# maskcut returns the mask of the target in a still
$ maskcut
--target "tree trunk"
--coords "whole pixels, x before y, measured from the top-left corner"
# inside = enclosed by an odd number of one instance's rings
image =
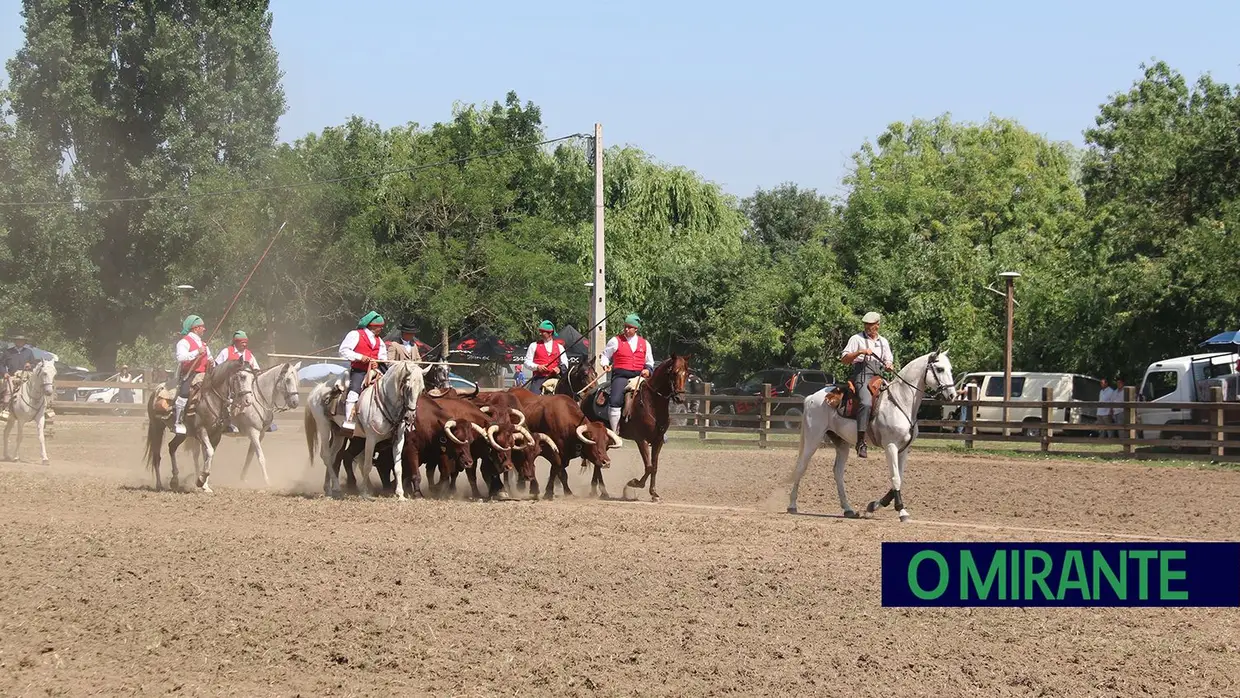
[[[447,361],[449,354],[449,330],[446,325],[442,327],[441,352],[441,356],[444,361]]]

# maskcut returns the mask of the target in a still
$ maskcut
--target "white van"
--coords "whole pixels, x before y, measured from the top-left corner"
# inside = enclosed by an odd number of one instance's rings
[[[1080,374],[1041,372],[1021,372],[1013,371],[1011,375],[1011,401],[1042,401],[1042,388],[1052,387],[1052,400],[1062,402],[1073,401],[1096,402],[1100,399],[1101,383],[1098,379]],[[1002,427],[984,426],[983,421],[1003,422],[1003,406],[985,404],[1004,401],[1004,372],[997,371],[967,373],[957,384],[957,393],[963,393],[966,386],[971,383],[979,385],[979,400],[976,406],[975,428],[978,433],[1002,433]],[[1088,407],[1056,409],[1051,414],[1051,423],[1091,424],[1097,422],[1097,407]],[[1041,407],[1035,405],[1028,407],[1011,407],[1008,411],[1008,421],[1041,423],[1042,417]],[[960,405],[944,405],[943,420],[958,419],[964,424]],[[1021,432],[1026,435],[1039,435],[1038,429],[1030,428]]]
[[[1139,401],[1155,404],[1159,403],[1204,402],[1209,400],[1209,385],[1219,383],[1215,379],[1235,373],[1240,354],[1223,352],[1190,355],[1166,359],[1150,364],[1146,369],[1139,392]],[[1162,426],[1193,423],[1193,416],[1189,410],[1176,408],[1142,407],[1137,409],[1136,420],[1139,424]],[[1174,430],[1156,430],[1142,429],[1138,438],[1150,439],[1175,438]]]

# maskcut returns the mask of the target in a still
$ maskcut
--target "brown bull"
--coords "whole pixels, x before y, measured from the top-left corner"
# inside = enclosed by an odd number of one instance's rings
[[[500,482],[500,475],[513,469],[512,452],[534,438],[519,424],[525,417],[519,413],[511,414],[505,410],[491,409],[448,393],[431,398],[454,419],[480,424],[482,437],[473,440],[468,459],[452,469],[440,468],[441,477],[447,481],[449,492],[454,491],[456,475],[463,469],[469,479],[473,496],[480,499],[482,495],[478,488],[476,474],[478,463],[482,464],[484,478],[487,482],[490,496],[508,497]],[[514,422],[514,417],[519,417],[519,421]],[[431,471],[428,467],[429,480]]]
[[[507,418],[515,421],[513,426],[524,431],[527,437],[518,440],[511,452],[512,471],[504,471],[504,484],[510,488],[510,472],[515,471],[518,476],[518,485],[528,481],[530,498],[538,499],[538,483],[536,475],[536,460],[546,448],[547,453],[553,453],[554,443],[546,434],[526,428],[527,417],[520,408],[521,404],[512,393],[505,391],[490,391],[474,396],[473,401],[485,412],[500,422]],[[550,463],[550,456],[545,456]]]
[[[551,442],[541,453],[551,462],[552,468],[544,494],[545,499],[553,499],[555,479],[559,476],[566,496],[572,494],[567,481],[567,465],[574,458],[579,457],[595,466],[592,482],[592,493],[601,485],[603,499],[608,497],[600,469],[610,467],[609,449],[621,447],[623,441],[603,423],[587,419],[580,407],[570,396],[562,395],[536,396],[523,388],[515,388],[510,391],[520,402],[530,431],[546,435]]]

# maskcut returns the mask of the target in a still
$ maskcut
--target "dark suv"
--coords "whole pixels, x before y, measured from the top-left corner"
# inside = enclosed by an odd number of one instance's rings
[[[761,396],[763,383],[771,383],[772,397],[805,397],[835,382],[835,377],[819,369],[807,369],[783,367],[762,370],[733,387],[714,390],[714,394],[731,395],[748,395]],[[722,427],[733,426],[732,421],[723,416],[728,414],[747,415],[761,414],[759,401],[730,401],[713,405],[711,409],[711,424]],[[801,404],[772,404],[772,428],[800,429],[799,420],[776,420],[775,415],[798,416],[802,414]],[[758,429],[760,423],[750,420],[738,420],[734,426]]]

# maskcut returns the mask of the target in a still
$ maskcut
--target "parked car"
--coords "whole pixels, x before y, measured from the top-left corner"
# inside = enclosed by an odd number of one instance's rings
[[[786,367],[774,367],[757,372],[735,386],[711,391],[720,395],[748,395],[761,396],[764,382],[771,384],[772,397],[804,397],[835,383],[835,376],[818,369],[810,369]],[[726,415],[742,415],[761,414],[759,401],[730,401],[714,404],[711,409],[711,425],[724,427],[733,426],[733,420],[728,419]],[[799,417],[802,413],[802,405],[795,404],[776,404],[772,406],[772,428],[800,429],[800,420],[776,420],[775,415]],[[752,420],[737,420],[734,425],[755,428],[760,425]]]
[[[1042,388],[1052,387],[1052,400],[1058,402],[1078,401],[1085,402],[1099,402],[1101,391],[1101,380],[1086,375],[1067,373],[1014,371],[1011,375],[1011,401],[1042,401]],[[1000,371],[968,373],[959,380],[956,391],[962,392],[968,383],[979,384],[979,397],[974,418],[976,431],[983,433],[1002,433],[1003,427],[984,425],[984,422],[1003,422],[1003,407],[989,404],[1004,401],[1004,373]],[[1092,424],[1097,422],[1097,407],[1073,407],[1051,411],[1051,423]],[[1032,404],[1029,408],[1019,407],[1008,408],[1008,422],[1040,423],[1042,419],[1041,407]],[[943,405],[942,420],[962,420],[962,405]],[[1027,436],[1036,436],[1040,431],[1029,426],[1020,432]]]

